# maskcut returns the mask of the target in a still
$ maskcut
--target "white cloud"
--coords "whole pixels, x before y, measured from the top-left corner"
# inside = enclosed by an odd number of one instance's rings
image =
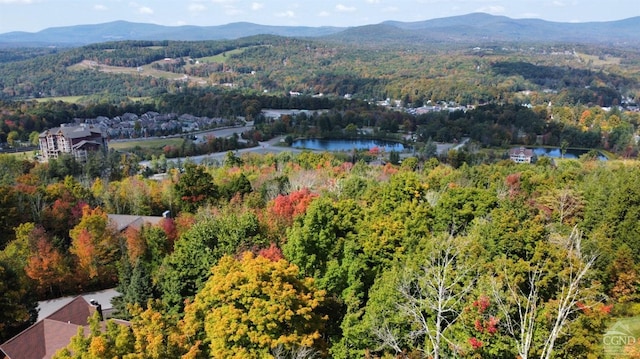
[[[380,0],[368,0],[365,2],[372,4],[376,4],[380,3]]]
[[[483,7],[477,10],[477,12],[482,12],[492,14],[501,14],[505,13],[505,9],[503,6],[495,5],[491,5],[493,6],[489,6]]]
[[[148,14],[146,15],[152,14],[154,13],[153,9],[149,8],[151,7],[142,6],[138,8],[138,12],[141,14]]]
[[[188,10],[189,12],[193,12],[195,13],[204,11],[208,8],[202,4],[198,3],[193,3],[188,6]]]
[[[383,12],[398,12],[399,10],[399,8],[394,6],[390,6],[385,8],[384,7]]]
[[[263,3],[253,2],[251,5],[251,9],[255,11],[259,10],[265,7]]]
[[[93,9],[97,11],[105,11],[109,9],[104,5],[100,4],[95,4],[97,5],[94,5]]]
[[[336,4],[336,10],[339,12],[352,12],[356,11],[356,7],[351,6],[346,6],[342,4],[338,4],[337,6]]]
[[[0,4],[31,4],[35,1],[31,0],[0,0]]]
[[[287,11],[286,11],[279,13],[276,14],[277,17],[284,17],[293,18],[295,17],[295,13],[293,11],[289,10]]]
[[[212,3],[217,4],[228,4],[236,2],[236,0],[211,0]]]
[[[327,17],[331,15],[329,12],[325,11],[321,11],[318,15],[320,17]]]

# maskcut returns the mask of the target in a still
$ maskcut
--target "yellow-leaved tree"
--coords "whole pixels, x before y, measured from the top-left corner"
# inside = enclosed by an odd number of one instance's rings
[[[188,342],[188,351],[199,357],[234,358],[264,358],[275,357],[284,351],[292,351],[307,350],[311,348],[321,351],[325,348],[320,335],[326,318],[319,313],[319,307],[324,303],[325,292],[317,289],[312,278],[300,279],[298,267],[282,259],[275,261],[247,252],[239,259],[228,256],[223,257],[212,269],[212,275],[193,301],[185,307],[185,315],[181,325],[183,334]]]

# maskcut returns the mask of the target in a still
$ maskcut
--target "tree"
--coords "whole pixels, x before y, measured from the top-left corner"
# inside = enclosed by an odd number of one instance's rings
[[[516,263],[509,260],[502,263],[502,267],[498,269],[493,286],[494,298],[501,312],[508,333],[514,341],[520,357],[524,359],[531,357],[533,352],[540,353],[540,358],[548,359],[552,357],[556,341],[562,336],[563,330],[571,318],[585,309],[597,303],[597,287],[592,286],[590,281],[591,269],[597,257],[590,255],[585,255],[582,251],[582,234],[575,228],[564,244],[539,243],[536,253],[530,262],[522,260]]]
[[[311,278],[300,279],[298,268],[285,260],[274,261],[246,252],[239,260],[225,255],[212,270],[212,274],[202,290],[185,309],[185,315],[182,325],[184,336],[191,338],[192,350],[196,348],[201,351],[200,357],[251,358],[271,357],[270,351],[280,346],[287,350],[302,347],[323,348],[321,336],[325,318],[317,314],[317,309],[324,301],[324,291],[317,290]]]
[[[260,241],[258,220],[253,214],[247,213],[239,215],[234,213],[227,213],[218,217],[204,219],[197,223],[181,236],[176,243],[174,252],[165,258],[161,267],[158,271],[158,281],[163,300],[173,312],[179,312],[183,307],[185,299],[192,298],[203,286],[209,277],[211,267],[223,256],[237,253],[242,248],[251,248],[256,245],[267,244]]]
[[[27,275],[38,283],[38,291],[41,293],[47,293],[51,296],[55,296],[54,287],[66,282],[70,273],[68,265],[57,248],[52,245],[49,239],[44,236],[40,236],[35,245],[35,250],[29,260],[25,269]]]
[[[448,352],[447,348],[457,348],[452,335],[447,333],[460,317],[464,305],[477,280],[477,269],[476,264],[467,251],[471,245],[460,239],[450,238],[436,238],[432,248],[429,248],[425,258],[420,262],[418,270],[409,270],[407,276],[401,279],[398,288],[402,300],[398,304],[398,309],[410,324],[412,328],[408,335],[419,345],[419,340],[426,337],[428,345],[424,348],[418,347],[418,350],[423,350],[430,356],[436,359],[453,354]]]
[[[2,293],[2,300],[0,300],[0,342],[3,342],[31,324],[34,323],[37,317],[37,303],[35,299],[27,289],[26,284],[20,280],[17,274],[11,270],[9,266],[3,262],[0,262],[0,293]]]
[[[70,236],[72,240],[70,252],[75,255],[78,261],[81,277],[86,277],[93,280],[110,282],[113,281],[116,275],[116,267],[115,265],[121,249],[121,244],[115,230],[110,223],[107,215],[99,208],[92,209],[88,206],[84,206],[82,218],[78,224],[70,232]]]
[[[181,175],[175,186],[176,193],[182,204],[184,211],[193,212],[199,207],[204,204],[209,203],[216,198],[218,194],[218,190],[214,183],[211,175],[205,171],[204,167],[191,164],[185,164],[185,173]]]

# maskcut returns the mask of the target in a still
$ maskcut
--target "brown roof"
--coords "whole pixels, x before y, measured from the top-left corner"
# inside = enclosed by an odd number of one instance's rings
[[[57,350],[63,348],[69,344],[71,337],[77,334],[79,328],[83,327],[88,325],[88,318],[96,311],[95,307],[89,304],[82,296],[78,296],[66,305],[55,312],[46,318],[36,323],[0,346],[0,350],[10,359],[30,359],[51,358]]]
[[[520,147],[516,148],[511,148],[509,151],[509,155],[511,156],[518,155],[522,155],[528,157],[532,157],[534,156],[534,152],[532,149],[528,149],[523,147]]]
[[[69,303],[50,315],[45,319],[48,319],[70,323],[83,326],[88,324],[88,318],[97,310],[85,300],[82,296],[78,296]]]
[[[112,214],[108,214],[110,221],[115,224],[118,232],[122,231],[130,227],[137,229],[139,229],[145,224],[157,225],[164,218],[159,216],[144,216],[132,215]]]

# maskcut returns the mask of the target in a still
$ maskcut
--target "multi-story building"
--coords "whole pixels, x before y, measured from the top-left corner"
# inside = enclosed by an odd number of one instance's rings
[[[107,135],[98,127],[90,125],[82,124],[80,125],[65,125],[47,130],[39,135],[39,145],[42,158],[46,161],[52,158],[57,158],[62,153],[67,153],[71,154],[78,160],[82,161],[86,160],[88,152],[101,150],[107,152]]]

